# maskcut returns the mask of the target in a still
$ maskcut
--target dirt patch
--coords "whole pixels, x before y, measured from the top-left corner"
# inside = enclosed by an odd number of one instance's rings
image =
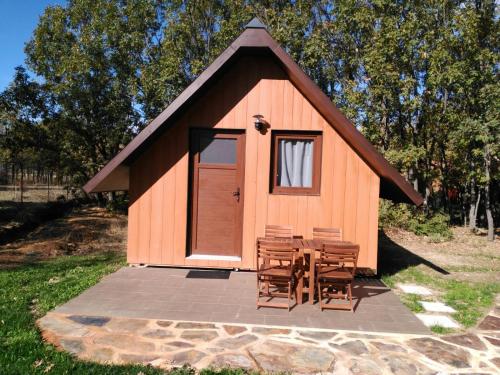
[[[123,215],[110,213],[103,208],[91,207],[77,208],[66,217],[48,222],[28,234],[25,238],[0,246],[0,268],[6,268],[15,267],[22,264],[32,262],[63,255],[81,255],[99,252],[106,252],[111,251],[124,252],[126,247],[126,237],[127,217]]]
[[[42,224],[62,217],[71,211],[75,204],[75,201],[61,201],[57,202],[28,202],[24,203],[10,202],[0,202],[0,246],[24,237],[30,232]]]

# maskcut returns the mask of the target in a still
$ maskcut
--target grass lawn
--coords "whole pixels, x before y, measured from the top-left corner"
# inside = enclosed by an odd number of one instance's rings
[[[493,304],[496,294],[500,293],[500,284],[495,282],[489,283],[477,283],[434,277],[420,270],[416,267],[411,267],[395,275],[382,278],[385,284],[394,289],[396,283],[412,283],[427,286],[440,293],[438,297],[439,300],[454,308],[457,312],[451,315],[456,321],[466,328],[474,326],[484,314],[485,310],[489,309]],[[418,301],[423,300],[433,301],[430,299],[412,294],[402,295],[400,297],[401,301],[415,313],[424,312],[424,310]],[[443,334],[449,333],[454,331],[438,326],[430,328],[436,333]]]
[[[101,277],[122,267],[125,263],[124,257],[115,253],[104,254],[81,256],[65,256],[8,269],[0,270],[0,374],[145,374],[163,374],[164,371],[150,367],[140,366],[110,366],[80,361],[66,353],[57,351],[53,346],[43,343],[34,321],[56,306],[76,296],[99,281]],[[193,374],[193,369],[184,368],[170,372],[174,374]],[[223,370],[218,374],[240,374],[244,371]],[[217,373],[207,369],[204,374]]]
[[[423,308],[418,301],[440,301],[454,308],[457,312],[450,316],[465,328],[469,328],[475,326],[494,304],[495,296],[500,293],[500,264],[499,241],[489,242],[483,237],[472,234],[459,228],[454,228],[454,239],[438,244],[427,243],[424,238],[414,238],[410,236],[398,239],[397,243],[385,240],[381,255],[386,269],[382,271],[382,279],[390,288],[395,288],[397,283],[412,283],[428,287],[435,292],[435,295],[428,297],[399,293],[399,297],[406,306],[416,313],[424,312]],[[455,331],[436,326],[431,328],[436,334],[447,334]]]

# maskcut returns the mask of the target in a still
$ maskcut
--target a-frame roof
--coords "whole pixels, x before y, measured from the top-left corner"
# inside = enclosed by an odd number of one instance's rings
[[[162,112],[84,186],[86,193],[120,190],[128,190],[129,168],[130,162],[162,132],[167,129],[188,105],[221,74],[224,68],[232,62],[237,54],[242,52],[249,53],[261,53],[265,51],[272,54],[287,74],[290,80],[337,132],[380,177],[381,181],[380,190],[380,196],[396,202],[412,203],[418,205],[423,203],[422,197],[376,149],[336,107],[314,82],[309,78],[284,50],[268,33],[265,26],[257,19],[253,19],[247,26],[242,34],[192,83]]]

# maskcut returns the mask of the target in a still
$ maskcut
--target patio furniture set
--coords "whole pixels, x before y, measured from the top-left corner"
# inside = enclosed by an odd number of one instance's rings
[[[320,309],[339,309],[353,311],[352,294],[352,283],[356,270],[359,251],[359,245],[342,240],[342,230],[337,228],[313,228],[313,239],[307,239],[293,235],[293,228],[289,226],[266,225],[265,236],[257,238],[257,308],[264,307],[285,308],[289,310],[297,304],[303,304],[303,294],[307,293],[309,303],[313,305],[317,294]],[[274,298],[286,298],[288,302],[274,302]],[[291,305],[292,298],[296,299],[295,304]]]

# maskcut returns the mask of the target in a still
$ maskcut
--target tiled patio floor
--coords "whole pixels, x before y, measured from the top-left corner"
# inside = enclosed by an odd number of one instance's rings
[[[65,304],[55,309],[55,313],[116,317],[215,322],[280,326],[359,331],[401,333],[428,334],[429,330],[407,309],[391,291],[378,280],[357,280],[353,290],[356,301],[356,309],[354,313],[347,311],[320,311],[319,306],[306,303],[295,307],[291,312],[281,309],[262,308],[257,310],[255,304],[256,289],[255,274],[250,272],[231,272],[228,279],[186,278],[189,269],[163,268],[124,268],[104,278],[101,282]]]

